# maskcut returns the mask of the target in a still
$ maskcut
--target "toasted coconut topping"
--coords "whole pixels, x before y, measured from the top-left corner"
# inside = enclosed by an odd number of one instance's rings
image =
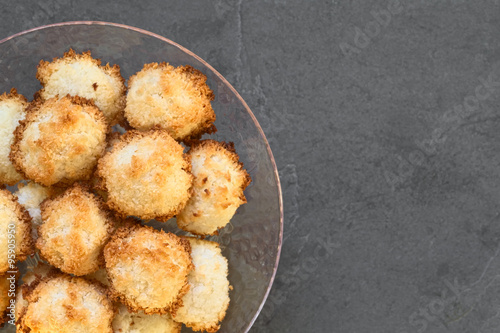
[[[143,226],[134,225],[119,228],[105,248],[104,253],[106,270],[111,284],[111,294],[113,299],[127,305],[129,309],[135,312],[141,310],[148,314],[157,313],[161,314],[169,312],[174,313],[181,304],[180,298],[190,289],[187,283],[187,276],[193,268],[190,255],[191,250],[189,242],[173,234]]]
[[[182,298],[183,305],[178,309],[173,316],[176,321],[181,322],[196,331],[217,332],[220,327],[220,322],[224,319],[229,303],[229,293],[230,285],[227,277],[228,273],[228,266],[227,259],[222,255],[218,244],[214,242],[187,237],[192,249],[191,255],[195,268],[188,276],[189,291]]]
[[[177,224],[179,228],[198,235],[212,235],[229,223],[239,206],[247,202],[243,192],[252,179],[245,170],[236,153],[232,144],[210,140],[203,140],[193,145],[188,153],[190,157],[192,166],[192,172],[194,176],[193,189],[193,194],[185,207],[177,216]]]
[[[9,235],[15,235],[15,260],[22,261],[34,252],[33,240],[31,236],[31,220],[28,213],[17,201],[14,195],[7,190],[1,188],[0,193],[0,274],[15,269],[15,262],[9,262],[9,254],[8,245],[13,242]]]
[[[14,138],[14,129],[18,126],[20,121],[24,119],[26,115],[26,109],[29,104],[24,96],[17,94],[17,90],[13,88],[9,94],[5,93],[0,96],[0,183],[11,185],[13,185],[22,179],[22,176],[16,170],[9,158],[9,156]]]
[[[169,313],[165,314],[145,314],[144,312],[140,311],[136,313],[130,311],[127,307],[122,304],[119,304],[117,313],[112,324],[114,332],[127,333],[181,333],[182,324],[175,322]]]
[[[38,262],[37,266],[27,272],[22,278],[22,284],[17,288],[16,297],[16,301],[15,314],[16,320],[22,316],[26,310],[28,303],[24,296],[33,290],[40,281],[46,277],[59,275],[60,273],[57,269],[42,262]]]
[[[130,131],[120,137],[120,141],[99,161],[97,174],[100,179],[99,188],[107,193],[107,205],[123,217],[131,215],[146,219],[156,219],[160,221],[165,221],[177,214],[185,205],[191,195],[192,177],[190,172],[191,166],[189,161],[183,153],[183,149],[165,130],[153,130],[146,132]]]
[[[67,190],[61,195],[53,199],[46,199],[41,206],[41,212],[43,224],[38,229],[39,236],[36,245],[42,257],[61,271],[79,276],[89,274],[95,271],[105,263],[102,254],[105,243],[109,240],[114,228],[114,223],[109,212],[104,207],[102,200],[91,193],[82,185],[77,183]]]
[[[15,138],[11,148],[10,158],[17,170],[27,178],[46,186],[57,185],[68,185],[77,180],[89,179],[97,163],[98,158],[104,153],[106,145],[106,138],[109,128],[103,115],[91,101],[78,97],[67,96],[60,99],[53,98],[46,101],[36,100],[30,105],[26,119],[20,122],[14,133]]]
[[[92,58],[90,51],[77,54],[71,49],[61,58],[54,58],[52,62],[41,60],[38,66],[37,79],[41,82],[43,89],[37,94],[44,99],[49,99],[58,95],[63,96],[68,94],[72,96],[78,96],[93,100],[97,106],[103,113],[110,124],[114,125],[122,120],[125,103],[126,87],[118,65],[111,66],[108,64],[101,66],[101,60]]]
[[[131,126],[137,129],[144,130],[159,127],[167,130],[174,139],[187,141],[200,138],[203,133],[215,133],[216,129],[213,124],[215,120],[215,114],[211,106],[211,102],[214,98],[213,92],[206,83],[206,76],[198,70],[190,66],[184,66],[174,67],[167,63],[152,63],[144,65],[143,69],[129,79],[129,90],[127,96],[127,104],[125,110],[125,116]]]
[[[22,332],[43,332],[60,333],[113,332],[111,325],[115,312],[113,305],[107,297],[105,289],[99,284],[90,282],[82,278],[60,274],[55,276],[43,278],[34,288],[30,288],[24,296],[27,302],[26,309],[17,320],[17,327]]]

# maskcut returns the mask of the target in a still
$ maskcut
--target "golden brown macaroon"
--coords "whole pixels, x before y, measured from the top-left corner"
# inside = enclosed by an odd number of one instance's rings
[[[113,299],[121,302],[128,306],[133,312],[141,310],[148,314],[157,313],[162,314],[168,312],[173,313],[180,304],[180,299],[189,289],[187,282],[187,276],[193,268],[191,260],[189,242],[175,235],[144,226],[135,225],[119,228],[104,249],[105,265],[111,285],[110,291]]]
[[[183,153],[183,147],[174,140],[166,131],[158,130],[152,130],[147,132],[130,131],[123,135],[118,143],[114,145],[111,151],[107,153],[99,160],[97,174],[101,181],[99,188],[107,193],[107,205],[123,217],[132,215],[145,219],[156,219],[160,221],[165,221],[177,214],[185,205],[191,194],[192,178],[189,161]]]
[[[106,290],[101,286],[81,278],[61,274],[54,277],[47,277],[37,284],[25,297],[28,303],[26,308],[18,320],[18,328],[21,332],[56,333],[73,333],[104,332],[113,333],[111,323],[114,316],[114,309],[112,303],[106,296]]]
[[[125,103],[126,88],[118,65],[111,66],[108,64],[101,66],[101,60],[92,58],[90,51],[77,54],[71,49],[61,58],[54,58],[52,62],[41,60],[38,66],[37,78],[41,83],[43,87],[39,92],[40,97],[44,99],[49,99],[58,96],[64,96],[68,94],[72,96],[78,96],[92,100],[102,112],[111,126],[115,125],[122,120]]]
[[[195,267],[188,276],[189,291],[182,298],[182,304],[173,315],[174,320],[182,323],[196,331],[217,332],[220,327],[220,323],[224,318],[230,301],[229,296],[228,266],[227,259],[222,255],[218,244],[214,242],[192,238],[186,238],[190,243],[192,251],[191,254],[193,263]]]
[[[16,269],[15,265],[16,261],[22,261],[26,259],[28,255],[32,254],[34,250],[31,234],[31,220],[28,213],[16,200],[13,194],[3,188],[0,191],[0,273]]]
[[[102,254],[105,243],[109,240],[114,228],[114,224],[109,213],[105,210],[103,202],[81,185],[77,183],[65,191],[62,195],[55,198],[45,200],[41,206],[42,223],[38,230],[38,237],[36,245],[40,252],[41,256],[54,266],[67,273],[79,276],[92,273],[105,263]]]
[[[60,273],[57,269],[42,262],[38,262],[37,266],[28,271],[22,278],[22,284],[17,288],[16,295],[15,316],[16,320],[21,317],[27,306],[28,302],[24,297],[24,295],[27,295],[34,287],[37,284],[44,278],[50,275],[50,276],[60,274]]]
[[[95,280],[107,287],[111,286],[109,278],[105,268],[103,267],[92,273],[83,276],[87,279],[91,280]],[[115,230],[121,227],[132,227],[136,226],[140,224],[140,220],[132,218],[128,218],[123,220],[117,219],[116,218],[114,222],[115,228]]]
[[[13,185],[22,179],[22,177],[16,170],[9,158],[11,147],[14,137],[14,131],[21,120],[25,118],[26,114],[26,109],[29,103],[27,101],[25,97],[17,93],[16,89],[12,89],[10,93],[0,95],[0,183],[11,185]]]
[[[191,159],[192,171],[194,176],[193,189],[193,194],[185,207],[177,216],[177,224],[179,228],[197,235],[213,235],[230,221],[239,206],[247,202],[243,192],[251,181],[250,177],[241,164],[232,144],[210,140],[204,140],[193,145],[188,153]]]
[[[119,304],[117,313],[112,323],[113,329],[115,333],[181,333],[182,324],[175,322],[172,318],[170,314],[146,314],[141,311],[134,313],[128,310],[126,306],[122,304]]]
[[[26,119],[22,121],[15,131],[15,137],[12,147],[10,158],[17,169],[27,178],[46,186],[55,185],[67,185],[77,180],[83,179],[88,180],[106,147],[106,138],[109,128],[105,119],[102,114],[92,102],[78,97],[71,97],[67,96],[60,99],[53,98],[44,102],[37,100],[30,105]]]
[[[125,117],[131,126],[137,129],[146,130],[159,126],[167,130],[174,139],[179,140],[199,139],[203,133],[212,133],[216,131],[214,124],[215,114],[211,106],[211,102],[214,98],[213,92],[206,83],[206,76],[198,70],[188,66],[173,67],[167,63],[153,63],[144,65],[143,69],[131,77],[128,82],[129,89],[126,99]]]

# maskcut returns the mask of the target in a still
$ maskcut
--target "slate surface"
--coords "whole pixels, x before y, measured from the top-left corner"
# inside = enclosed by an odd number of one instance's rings
[[[272,147],[281,176],[285,205],[285,241],[278,275],[270,297],[252,332],[407,332],[499,332],[500,323],[500,1],[435,0],[333,1],[267,0],[253,1],[73,1],[56,0],[15,2],[1,0],[0,38],[40,25],[71,20],[100,20],[126,24],[149,30],[176,41],[209,62],[235,86],[259,119]]]

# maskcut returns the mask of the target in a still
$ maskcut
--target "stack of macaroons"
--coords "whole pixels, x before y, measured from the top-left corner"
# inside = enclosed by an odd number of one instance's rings
[[[0,191],[0,325],[7,320],[8,306],[16,299],[15,322],[19,332],[149,332],[180,332],[183,324],[195,331],[217,332],[225,316],[229,303],[228,263],[217,243],[195,237],[177,236],[179,232],[203,237],[214,235],[228,224],[239,206],[246,202],[244,191],[251,181],[232,144],[209,139],[201,140],[203,135],[215,132],[215,113],[211,105],[214,95],[204,74],[189,66],[175,67],[167,63],[148,63],[125,83],[118,65],[104,65],[88,51],[79,54],[70,49],[63,57],[40,61],[36,77],[43,87],[30,102],[14,89],[0,96]],[[15,296],[11,291],[10,276],[19,277],[17,263],[36,253],[42,259],[19,280]],[[145,225],[150,219],[165,222],[177,216],[177,228],[167,223],[161,231]],[[17,189],[13,194],[4,187],[16,185]]]

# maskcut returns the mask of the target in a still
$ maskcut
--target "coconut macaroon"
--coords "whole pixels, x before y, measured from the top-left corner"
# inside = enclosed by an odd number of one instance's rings
[[[0,183],[11,185],[13,185],[22,179],[22,177],[16,170],[9,158],[11,147],[14,137],[14,131],[18,125],[20,120],[24,119],[26,115],[26,109],[29,103],[27,101],[25,97],[17,93],[16,89],[12,89],[9,94],[3,93],[5,94],[0,95]]]
[[[190,243],[192,251],[191,254],[193,263],[195,267],[188,276],[189,291],[182,298],[182,304],[173,315],[174,320],[182,323],[196,331],[217,332],[220,327],[220,322],[224,319],[229,303],[229,291],[230,287],[228,279],[228,266],[227,259],[222,255],[218,244],[214,242],[192,238],[186,238]]]
[[[27,211],[17,202],[15,197],[8,190],[0,189],[0,274],[10,270],[14,270],[16,261],[22,261],[26,259],[28,255],[33,254],[33,241],[31,235],[31,220]]]
[[[123,110],[125,106],[125,97],[126,89],[123,78],[120,73],[120,69],[118,65],[110,66],[111,65],[101,66],[101,60],[92,58],[90,51],[77,54],[71,49],[61,58],[56,58],[51,62],[41,60],[38,66],[37,78],[41,83],[44,88],[39,91],[39,95],[44,99],[49,99],[58,96],[65,96],[68,94],[72,96],[78,96],[93,100],[97,106],[103,113],[110,125],[116,125],[123,117]]]
[[[188,153],[191,161],[194,178],[193,189],[193,194],[185,207],[177,216],[177,224],[179,228],[197,235],[213,235],[230,221],[239,206],[247,202],[243,192],[251,180],[249,174],[244,170],[232,143],[229,144],[212,140],[203,140],[193,145]]]
[[[141,311],[134,313],[129,311],[123,304],[119,304],[117,313],[112,323],[113,329],[115,333],[181,333],[182,324],[175,322],[172,318],[170,314],[152,314],[148,315]]]
[[[143,311],[147,314],[157,313],[162,314],[169,312],[174,313],[180,304],[180,299],[189,289],[187,282],[187,276],[193,268],[190,255],[190,247],[189,242],[175,235],[144,226],[134,225],[119,228],[105,247],[104,251],[105,265],[111,285],[110,291],[113,300],[123,302],[132,312]]]
[[[64,333],[113,332],[111,325],[114,315],[114,309],[111,301],[107,298],[105,289],[101,286],[81,278],[61,274],[56,276],[45,278],[24,296],[28,304],[17,320],[19,332]]]
[[[15,130],[10,159],[18,170],[27,178],[46,186],[55,185],[67,185],[77,180],[83,179],[88,180],[106,147],[106,136],[109,130],[106,120],[97,107],[90,101],[82,98],[66,96],[60,99],[54,98],[44,101],[36,100],[30,106],[26,117]]]
[[[109,239],[114,229],[114,224],[109,213],[104,209],[102,201],[93,194],[87,191],[82,185],[77,183],[67,190],[61,195],[53,199],[47,199],[42,203],[41,208],[42,223],[38,230],[38,238],[35,245],[40,251],[40,255],[51,264],[66,273],[73,274],[79,276],[94,272],[104,263],[102,253],[105,244]]]
[[[50,275],[61,274],[54,267],[47,265],[42,262],[38,262],[37,266],[32,269],[25,274],[22,278],[22,285],[17,290],[16,297],[15,314],[16,320],[21,317],[26,308],[28,304],[28,300],[24,299],[24,294],[29,293],[31,289],[33,289],[35,284],[39,283],[42,279]]]
[[[174,140],[165,130],[152,130],[147,132],[130,131],[120,137],[120,141],[107,153],[99,160],[97,174],[100,179],[99,189],[107,192],[107,205],[123,217],[130,216],[135,216],[145,219],[156,219],[160,221],[165,221],[177,214],[185,205],[191,195],[192,177],[190,171],[191,167],[189,161],[183,153],[183,147]]]
[[[190,66],[180,66],[175,68],[167,63],[153,63],[144,65],[141,71],[131,77],[128,82],[129,88],[126,99],[125,117],[132,127],[142,130],[147,130],[158,126],[166,130],[177,140],[199,139],[203,133],[212,133],[216,131],[214,124],[215,114],[210,103],[214,98],[213,92],[206,83],[206,76]]]

